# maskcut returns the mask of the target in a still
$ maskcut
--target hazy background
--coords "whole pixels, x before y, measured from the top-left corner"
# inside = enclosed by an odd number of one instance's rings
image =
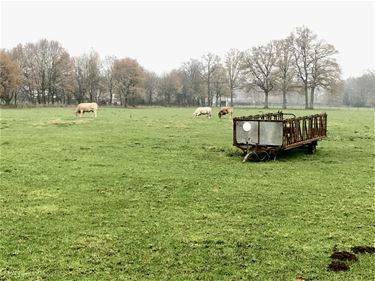
[[[243,50],[266,43],[271,40],[285,38],[298,26],[307,26],[320,38],[335,46],[338,51],[337,60],[342,68],[342,77],[359,76],[369,69],[374,68],[374,1],[335,1],[331,2],[321,1],[262,1],[222,2],[212,1],[138,2],[118,1],[114,2],[88,1],[75,2],[71,1],[1,1],[1,48],[11,49],[19,43],[35,42],[42,38],[58,41],[73,56],[78,56],[94,48],[101,56],[114,55],[119,58],[126,57],[136,58],[142,66],[159,74],[172,70],[191,58],[198,58],[209,52],[222,56],[231,48]]]

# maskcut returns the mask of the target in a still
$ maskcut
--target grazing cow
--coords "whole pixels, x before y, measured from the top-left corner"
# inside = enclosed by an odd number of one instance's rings
[[[233,108],[229,107],[221,107],[219,113],[218,112],[218,117],[220,118],[225,115],[227,114],[231,114],[230,115],[231,118],[233,113]]]
[[[193,119],[194,118],[201,115],[207,115],[208,118],[211,118],[211,107],[199,107],[194,111],[193,115]]]
[[[96,119],[97,115],[98,106],[97,103],[80,103],[76,108],[75,113],[77,117],[79,113],[81,118],[83,114],[83,113],[88,112],[93,112]]]

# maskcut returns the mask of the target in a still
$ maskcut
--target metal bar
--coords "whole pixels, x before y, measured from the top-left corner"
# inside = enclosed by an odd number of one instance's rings
[[[309,144],[315,141],[321,140],[324,138],[322,137],[318,137],[316,138],[310,139],[305,141],[297,142],[293,144],[289,145],[285,147],[284,146],[284,150],[288,150],[299,147],[304,145]]]

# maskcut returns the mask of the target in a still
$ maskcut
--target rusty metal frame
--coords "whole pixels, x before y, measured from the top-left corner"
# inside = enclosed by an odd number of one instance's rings
[[[272,158],[276,159],[277,153],[283,150],[289,150],[307,145],[309,149],[309,152],[313,153],[318,141],[321,140],[327,136],[327,114],[325,113],[299,117],[296,117],[294,114],[284,113],[280,111],[275,113],[270,113],[239,117],[235,117],[233,120],[233,145],[241,149],[246,154],[243,161],[246,161],[253,156],[254,156],[256,160],[263,160]],[[237,143],[236,138],[236,121],[258,121],[258,142],[260,138],[259,133],[259,122],[283,122],[283,140],[281,146],[268,146],[256,144],[254,145],[246,145]],[[291,118],[284,119],[284,117],[290,115],[294,116]]]

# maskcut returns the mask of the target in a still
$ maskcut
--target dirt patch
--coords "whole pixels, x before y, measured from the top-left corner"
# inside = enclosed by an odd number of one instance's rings
[[[49,123],[50,125],[63,126],[68,126],[82,123],[82,120],[66,120],[56,119],[52,119],[54,120],[50,120]]]
[[[355,246],[350,249],[353,253],[345,251],[336,251],[329,257],[334,260],[328,265],[328,270],[335,271],[345,271],[349,270],[348,260],[349,261],[354,262],[358,260],[358,259],[355,254],[359,254],[366,253],[372,254],[375,253],[375,247],[369,246]]]
[[[65,127],[80,124],[84,122],[82,119],[76,120],[65,120],[57,119],[53,119],[45,122],[33,123],[32,125],[35,127],[40,128],[44,128],[51,125],[61,127]]]
[[[328,270],[335,271],[346,271],[350,269],[349,265],[346,264],[346,263],[339,261],[332,261],[328,266]]]
[[[330,258],[343,261],[356,261],[358,260],[356,256],[353,254],[349,252],[345,251],[340,251],[342,252],[334,252],[330,257]]]
[[[369,246],[355,246],[351,248],[352,252],[357,253],[355,254],[362,253],[368,253],[372,254],[375,253],[375,247]]]

